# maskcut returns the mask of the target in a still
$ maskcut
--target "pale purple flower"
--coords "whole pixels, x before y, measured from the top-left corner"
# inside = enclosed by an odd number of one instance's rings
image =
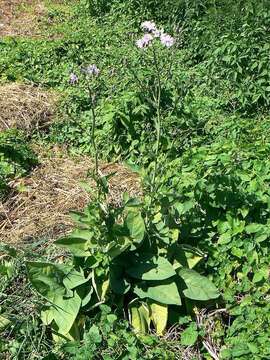
[[[152,32],[152,33],[154,37],[155,38],[159,38],[163,33],[164,35],[164,29],[163,28],[161,29],[157,29]]]
[[[70,84],[74,85],[75,84],[79,81],[79,80],[78,76],[74,73],[71,73],[70,76],[69,80]]]
[[[142,23],[141,26],[142,30],[150,32],[152,32],[156,30],[156,24],[154,22],[150,21],[146,21]]]
[[[136,43],[137,47],[143,49],[141,48],[145,48],[150,45],[151,41],[153,40],[153,36],[149,34],[145,34],[142,38],[136,41]]]
[[[160,39],[161,43],[165,46],[168,47],[168,48],[173,46],[175,42],[175,39],[171,36],[169,34],[163,33],[162,35],[161,33]]]
[[[88,75],[98,76],[100,72],[100,71],[95,64],[90,64],[92,65],[88,65],[85,69],[84,67],[83,72],[84,72]]]

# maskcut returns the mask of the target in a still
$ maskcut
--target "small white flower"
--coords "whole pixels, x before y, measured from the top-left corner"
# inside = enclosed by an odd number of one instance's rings
[[[150,45],[152,40],[153,40],[153,36],[150,34],[145,34],[142,38],[136,41],[136,43],[137,47],[142,49],[145,48]]]
[[[175,39],[171,36],[169,34],[163,33],[162,35],[161,33],[160,39],[161,43],[165,46],[169,48],[173,46],[175,42]]]
[[[156,30],[156,26],[154,22],[150,21],[146,21],[142,23],[141,26],[142,30],[150,32],[152,32]]]

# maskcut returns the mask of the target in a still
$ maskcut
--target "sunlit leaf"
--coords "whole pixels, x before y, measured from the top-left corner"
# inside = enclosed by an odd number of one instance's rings
[[[201,275],[195,271],[190,269],[183,268],[178,270],[179,275],[184,281],[187,288],[183,290],[184,295],[189,299],[198,300],[204,301],[218,298],[219,294],[215,286],[208,278]]]
[[[127,274],[135,278],[145,280],[164,280],[169,278],[175,275],[176,273],[172,265],[168,260],[163,257],[152,257],[146,255],[132,259],[131,258],[132,265],[126,269]]]
[[[149,306],[150,306],[151,312],[151,319],[155,327],[157,335],[163,335],[164,332],[166,328],[168,317],[168,307],[167,305],[155,302],[151,302]]]
[[[134,293],[142,299],[147,298],[151,299],[163,304],[174,305],[181,305],[181,299],[176,284],[172,281],[168,281],[158,282],[159,283],[151,282],[149,285],[144,282],[136,285],[134,289]]]

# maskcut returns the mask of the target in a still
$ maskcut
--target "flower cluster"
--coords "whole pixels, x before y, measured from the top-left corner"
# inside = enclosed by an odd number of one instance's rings
[[[164,29],[159,29],[157,28],[155,23],[151,21],[146,21],[141,24],[141,29],[146,32],[142,38],[137,40],[136,43],[137,47],[141,49],[144,49],[151,45],[153,40],[156,38],[160,39],[161,44],[168,48],[172,47],[175,43],[175,39],[170,35],[164,32]]]
[[[100,72],[100,71],[96,65],[95,64],[91,64],[86,67],[82,68],[81,71],[83,73],[90,77],[98,76]],[[71,85],[75,85],[79,81],[79,77],[74,73],[71,73],[69,79],[69,81]]]
[[[83,69],[81,70],[86,74],[92,76],[98,76],[100,72],[100,71],[95,64],[92,64]]]

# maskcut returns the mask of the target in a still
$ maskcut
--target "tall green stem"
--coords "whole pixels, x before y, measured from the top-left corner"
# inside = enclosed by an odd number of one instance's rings
[[[94,150],[95,166],[95,175],[98,176],[98,155],[96,143],[95,138],[96,120],[95,107],[93,94],[90,85],[88,88],[91,105],[91,109],[93,121],[92,122],[91,141]]]
[[[161,127],[161,109],[160,105],[161,99],[161,81],[160,70],[159,66],[155,49],[153,50],[154,58],[154,65],[156,70],[157,76],[157,88],[155,97],[156,107],[156,121],[155,123],[157,136],[156,141],[155,157],[154,164],[154,170],[151,185],[151,191],[155,191],[155,186],[157,171],[158,155],[160,143]]]

